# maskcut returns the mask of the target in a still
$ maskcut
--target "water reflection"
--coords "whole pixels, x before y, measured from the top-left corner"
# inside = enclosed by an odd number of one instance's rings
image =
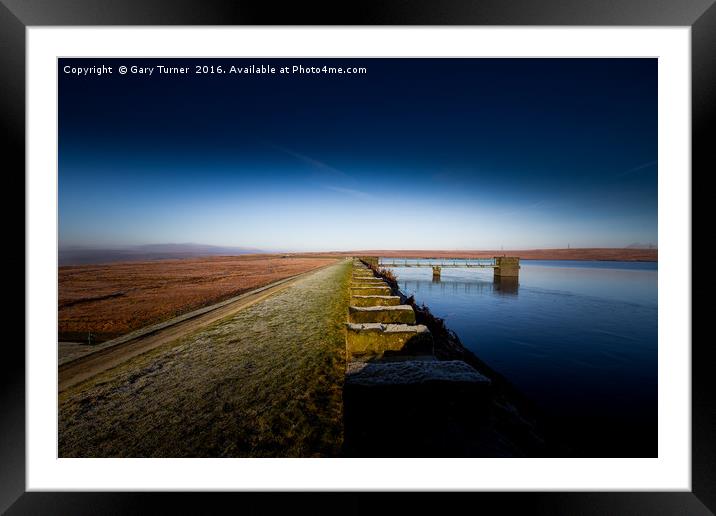
[[[519,283],[519,279],[515,277],[495,277],[494,282],[496,292],[502,294],[512,295],[516,295],[518,291]]]
[[[514,295],[518,294],[519,282],[517,278],[497,278],[493,281],[474,280],[472,281],[460,281],[450,280],[446,281],[438,277],[434,277],[430,280],[426,279],[420,279],[399,281],[399,285],[402,291],[406,293],[428,292],[453,293],[490,293],[506,295]]]
[[[458,334],[465,345],[558,420],[566,435],[578,439],[570,445],[583,456],[655,456],[657,437],[657,358],[658,272],[656,264],[607,262],[522,262],[519,278],[494,278],[491,269],[443,269],[439,281],[432,280],[430,268],[393,268],[403,293],[429,306],[434,315],[445,319],[448,326]]]

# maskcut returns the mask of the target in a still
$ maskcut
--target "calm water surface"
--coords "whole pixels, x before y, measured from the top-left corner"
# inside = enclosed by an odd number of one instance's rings
[[[433,282],[430,268],[394,268],[402,291],[430,307],[434,315],[445,318],[447,325],[456,332],[467,347],[541,407],[572,454],[584,456],[656,456],[657,432],[657,263],[523,260],[518,284],[501,285],[494,282],[492,269],[443,269],[440,282]]]

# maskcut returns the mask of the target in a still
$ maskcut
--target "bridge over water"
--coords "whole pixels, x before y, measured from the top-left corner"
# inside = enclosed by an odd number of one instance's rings
[[[439,278],[442,268],[493,268],[495,278],[511,277],[516,279],[519,275],[519,257],[498,256],[493,258],[481,259],[439,258],[424,258],[420,259],[410,258],[385,258],[373,257],[371,261],[378,267],[398,268],[405,267],[409,268],[416,267],[432,268],[434,278]]]

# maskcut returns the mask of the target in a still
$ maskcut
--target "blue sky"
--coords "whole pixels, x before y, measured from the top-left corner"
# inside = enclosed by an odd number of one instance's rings
[[[366,75],[248,76],[135,76],[118,74],[80,77],[59,73],[59,189],[60,245],[103,247],[157,243],[195,243],[279,250],[418,249],[499,249],[567,247],[622,247],[636,242],[657,243],[657,62],[653,59],[450,59],[196,60],[60,59],[60,65],[141,65],[245,64],[366,66]]]

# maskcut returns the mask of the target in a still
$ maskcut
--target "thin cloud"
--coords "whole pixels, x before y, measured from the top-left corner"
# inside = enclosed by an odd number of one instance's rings
[[[657,160],[653,160],[642,164],[632,168],[626,171],[616,174],[619,176],[623,176],[633,174],[639,172],[657,164]]]
[[[269,143],[268,145],[309,165],[322,172],[328,173],[335,178],[339,178],[354,183],[353,178],[344,172],[321,161],[312,157],[294,151],[285,147]],[[326,189],[347,195],[360,200],[373,201],[378,199],[376,196],[360,190],[332,185],[323,185]]]
[[[348,174],[312,157],[302,154],[281,146],[273,144],[268,144],[273,148],[293,157],[321,171],[329,173],[329,174],[343,178],[351,178]]]
[[[377,197],[371,194],[359,190],[341,187],[325,185],[324,188],[337,192],[342,193],[361,200],[368,200],[373,201],[378,199]]]

